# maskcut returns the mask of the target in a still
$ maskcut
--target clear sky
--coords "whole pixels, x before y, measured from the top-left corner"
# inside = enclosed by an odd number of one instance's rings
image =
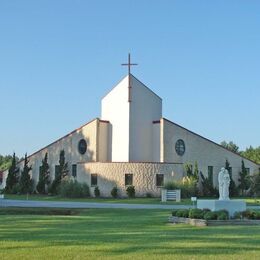
[[[135,0],[84,1],[80,0],[61,1],[55,0],[0,0],[0,109],[1,113],[0,130],[0,154],[9,154],[14,151],[21,157],[25,152],[32,153],[94,118],[100,116],[100,100],[127,72],[126,68],[119,65],[127,60],[127,53],[131,52],[133,61],[139,64],[132,71],[135,76],[163,98],[163,115],[167,118],[218,143],[223,140],[235,142],[242,150],[249,145],[260,146],[260,108],[259,104],[260,90],[260,1],[218,0],[213,1]]]

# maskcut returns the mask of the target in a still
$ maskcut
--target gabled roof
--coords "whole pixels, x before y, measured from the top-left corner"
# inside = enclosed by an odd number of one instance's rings
[[[130,74],[130,77],[132,77],[137,81],[140,83],[147,89],[156,96],[160,99],[162,100],[163,99],[159,96],[153,91],[142,82],[132,74]],[[127,76],[128,78],[128,74],[122,78],[116,85],[112,87],[112,89],[107,92],[102,98],[101,100],[105,98],[109,93],[113,91],[113,89],[115,89]]]
[[[256,162],[243,156],[240,154],[230,150],[223,146],[215,142],[200,135],[180,125],[169,120],[165,118],[161,118],[169,122],[170,123],[175,125],[191,133],[192,134],[193,134],[201,138],[218,146],[228,151],[245,159],[248,160],[257,165],[260,166],[260,164],[259,164]],[[158,123],[158,121],[154,121],[153,123]]]
[[[82,128],[96,120],[100,121],[98,122],[109,123],[109,121],[98,119],[100,118],[95,118],[90,121],[86,123],[78,128],[72,131],[60,138],[44,147],[38,150],[27,157],[28,159],[34,155],[49,147],[54,144],[69,136],[78,131],[82,129]],[[18,160],[17,164],[22,162],[25,160],[23,159],[19,161]],[[3,170],[5,171],[8,169]]]
[[[130,74],[132,77],[140,83],[148,90],[160,99],[162,100],[163,99],[152,90],[148,87],[146,85],[133,75],[131,74]]]

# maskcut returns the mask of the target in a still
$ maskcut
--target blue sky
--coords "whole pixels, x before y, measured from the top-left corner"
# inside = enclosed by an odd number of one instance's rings
[[[103,95],[113,87],[127,72],[126,68],[119,65],[127,60],[127,53],[131,52],[133,61],[140,64],[133,69],[133,74],[154,91],[163,98],[163,115],[167,118],[218,143],[224,140],[232,140],[242,149],[250,145],[260,146],[259,98],[260,94],[260,1],[219,0],[215,1],[165,1],[142,0],[122,1],[117,0],[101,1],[67,1],[49,0],[27,1],[1,0],[0,5],[0,109],[1,113],[0,134],[0,154],[9,154],[15,151],[20,157],[26,152],[30,153],[48,144],[90,120],[100,116],[100,101]]]

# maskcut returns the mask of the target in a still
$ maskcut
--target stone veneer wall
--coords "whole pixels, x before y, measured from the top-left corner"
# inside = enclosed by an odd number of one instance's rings
[[[180,180],[184,176],[182,164],[160,163],[124,163],[126,162],[110,163],[91,162],[87,163],[79,163],[77,169],[77,180],[81,182],[85,182],[91,185],[91,174],[97,173],[98,177],[98,186],[101,192],[101,196],[111,197],[111,192],[112,188],[116,186],[119,190],[119,195],[123,197],[126,196],[125,174],[129,173],[133,173],[133,184],[135,187],[136,192],[136,196],[146,196],[146,193],[150,193],[154,196],[160,196],[161,188],[156,186],[156,174],[164,174],[164,182],[175,180]],[[91,187],[92,196],[93,195],[94,187]]]

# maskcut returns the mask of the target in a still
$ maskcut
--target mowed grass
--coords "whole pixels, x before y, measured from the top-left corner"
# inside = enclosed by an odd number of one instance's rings
[[[87,209],[74,216],[46,215],[27,215],[21,212],[25,215],[0,215],[0,259],[260,259],[260,226],[247,227],[243,226],[208,227],[194,227],[186,225],[174,225],[167,222],[170,212],[166,210],[149,210],[103,209]]]
[[[31,200],[56,201],[60,201],[89,202],[112,203],[116,203],[137,204],[151,204],[172,205],[192,205],[191,199],[190,198],[182,199],[181,202],[170,201],[166,202],[161,202],[161,198],[130,198],[132,199],[126,198],[92,198],[94,197],[88,198],[80,198],[76,199],[64,198],[57,196],[40,195],[36,194],[28,195],[19,195],[5,194],[5,199],[24,200],[28,199]],[[248,206],[260,206],[260,198],[253,198],[247,197],[243,198],[239,197],[231,198],[233,199],[240,199],[238,200],[244,199],[246,202]],[[198,196],[198,199],[217,199],[215,198],[199,198]]]
[[[20,200],[32,200],[53,201],[61,201],[82,202],[92,202],[109,203],[113,203],[140,204],[149,204],[176,205],[184,204],[187,205],[192,205],[192,203],[190,199],[184,199],[180,202],[170,201],[162,203],[160,198],[148,198],[144,197],[140,198],[93,198],[95,197],[87,198],[63,198],[59,196],[55,196],[41,195],[35,194],[29,195],[27,198],[27,195],[21,195],[5,194],[5,198],[7,199]]]

